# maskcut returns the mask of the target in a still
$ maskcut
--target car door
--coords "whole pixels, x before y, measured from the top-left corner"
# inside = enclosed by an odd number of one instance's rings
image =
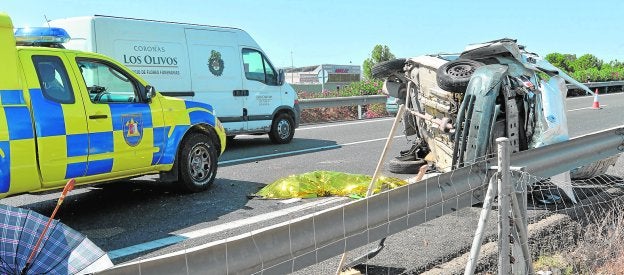
[[[80,177],[85,175],[87,171],[88,142],[86,138],[87,132],[87,121],[82,98],[78,88],[78,82],[72,76],[72,71],[69,61],[65,55],[56,51],[40,51],[20,51],[20,57],[29,89],[30,103],[32,107],[37,143],[37,155],[44,189],[48,187],[62,186],[68,178]]]
[[[271,126],[273,113],[281,104],[281,88],[278,84],[277,72],[262,52],[254,49],[246,48],[242,48],[242,54],[245,77],[243,81],[244,89],[249,91],[249,95],[246,103],[248,126],[249,131],[261,131],[268,132]]]
[[[140,172],[151,166],[158,149],[155,145],[164,142],[164,133],[155,133],[154,125],[158,126],[163,124],[162,110],[159,101],[150,101],[144,98],[144,86],[135,79],[126,71],[111,62],[87,56],[75,56],[77,69],[80,73],[78,77],[84,80],[80,85],[83,92],[88,129],[88,162],[86,176],[90,176],[108,173],[112,173],[116,176]],[[164,131],[164,127],[157,127],[158,131]]]

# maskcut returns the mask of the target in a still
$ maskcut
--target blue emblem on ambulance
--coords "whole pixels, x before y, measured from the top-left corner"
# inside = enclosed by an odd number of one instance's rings
[[[143,129],[142,118],[140,114],[130,114],[121,116],[122,122],[122,126],[124,139],[126,143],[130,146],[137,146],[140,142],[142,138],[143,134]]]

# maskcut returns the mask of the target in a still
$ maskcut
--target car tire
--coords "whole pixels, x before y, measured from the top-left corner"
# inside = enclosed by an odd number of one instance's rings
[[[411,160],[402,160],[394,158],[388,162],[388,171],[397,174],[417,174],[421,166],[426,165],[426,161],[421,159]]]
[[[391,60],[380,62],[372,66],[371,73],[372,77],[378,79],[382,79],[392,75],[393,73],[402,72],[405,65],[406,59],[404,58],[399,58]]]
[[[582,166],[571,171],[571,180],[583,180],[588,179],[605,174],[610,167],[615,165],[620,156],[619,154],[614,156],[607,158]]]
[[[179,163],[180,182],[179,186],[185,191],[190,192],[200,192],[209,188],[214,181],[217,170],[217,161],[218,155],[217,150],[208,136],[200,133],[192,133],[184,140],[178,157]]]
[[[469,81],[472,75],[477,68],[483,66],[484,64],[480,62],[468,59],[459,59],[445,63],[437,69],[436,77],[438,85],[441,89],[451,92],[460,93],[465,93]]]
[[[269,135],[271,141],[276,144],[284,144],[289,143],[292,139],[294,135],[294,120],[289,114],[285,113],[280,113],[282,114],[277,115],[273,121]]]

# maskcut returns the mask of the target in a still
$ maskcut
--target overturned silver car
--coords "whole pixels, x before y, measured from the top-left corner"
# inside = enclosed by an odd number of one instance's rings
[[[460,54],[448,54],[428,55],[405,59],[397,59],[379,63],[372,68],[373,77],[385,79],[383,91],[390,96],[398,98],[400,103],[406,106],[404,121],[406,135],[415,137],[413,146],[389,163],[389,171],[396,173],[417,173],[420,166],[426,163],[433,164],[437,171],[445,172],[468,165],[489,156],[493,153],[495,139],[503,136],[510,139],[513,152],[544,146],[569,139],[566,116],[565,99],[567,92],[566,81],[591,94],[591,90],[534,53],[527,52],[512,39],[501,39],[479,44],[470,45]],[[602,173],[617,160],[617,156],[573,172],[572,176],[588,178]]]

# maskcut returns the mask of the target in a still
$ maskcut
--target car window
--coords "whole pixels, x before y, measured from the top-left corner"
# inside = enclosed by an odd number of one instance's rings
[[[86,85],[90,98],[93,103],[125,103],[138,101],[138,93],[137,89],[138,85],[128,76],[116,67],[98,60],[82,59],[78,59],[77,63]]]
[[[75,102],[74,94],[64,65],[61,59],[56,56],[33,56],[32,59],[40,84],[42,92],[45,98],[60,103],[67,104],[71,104]]]
[[[242,51],[245,74],[246,78],[250,80],[254,80],[259,81],[268,85],[277,85],[277,73],[271,65],[266,57],[260,52],[255,50],[249,49],[243,49]]]
[[[265,83],[268,85],[277,85],[277,75],[275,71],[271,65],[265,57],[263,57],[263,61],[265,69],[266,77]]]

